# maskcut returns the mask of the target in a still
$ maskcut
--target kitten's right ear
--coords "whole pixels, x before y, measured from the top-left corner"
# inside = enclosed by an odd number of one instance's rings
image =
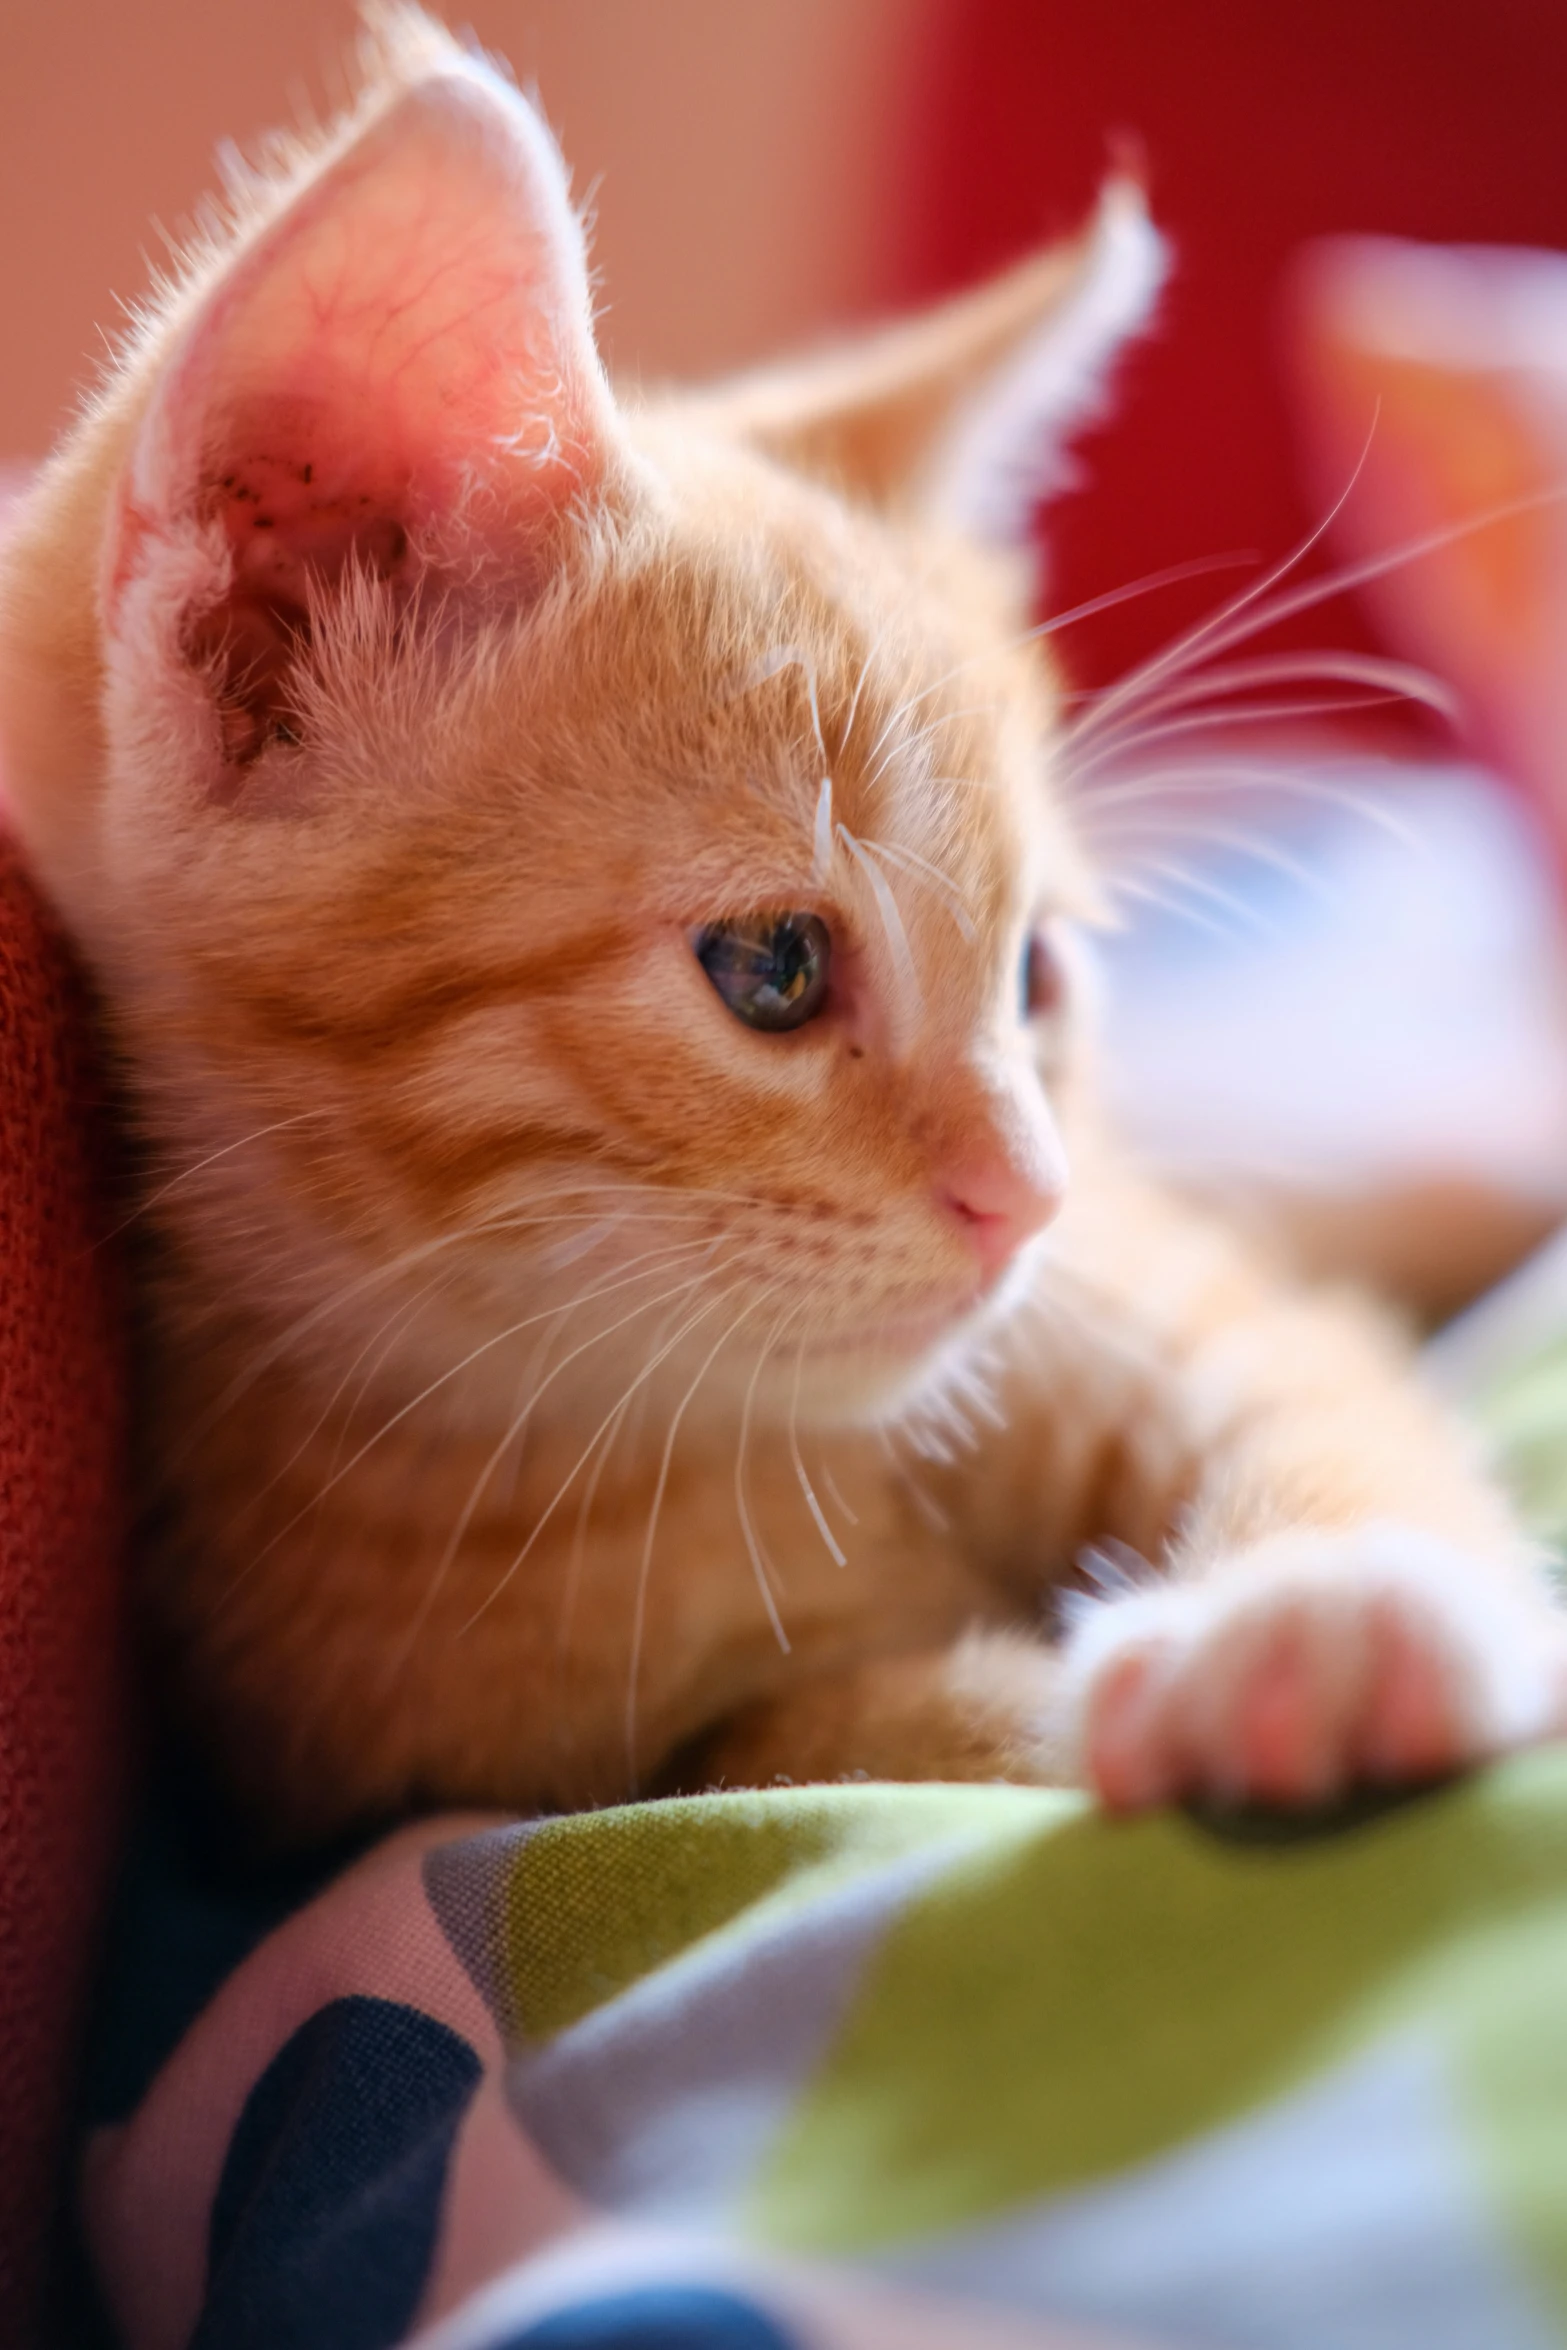
[[[1064,443],[1102,408],[1107,379],[1124,345],[1147,326],[1166,274],[1167,248],[1149,220],[1141,185],[1120,175],[1107,181],[1094,216],[1080,237],[1037,254],[973,291],[821,356],[770,368],[705,395],[704,403],[724,430],[873,507],[912,510],[995,546],[1017,548],[1026,544],[1038,502],[1062,480]]]
[[[594,346],[586,259],[559,155],[537,114],[499,75],[444,40],[437,67],[371,101],[200,294],[165,363],[135,438],[110,538],[103,594],[107,633],[184,661],[216,684],[226,761],[243,765],[289,724],[291,666],[308,638],[312,600],[355,567],[405,597],[423,580],[500,599],[528,595],[558,560],[570,512],[601,487],[614,435],[614,409]]]

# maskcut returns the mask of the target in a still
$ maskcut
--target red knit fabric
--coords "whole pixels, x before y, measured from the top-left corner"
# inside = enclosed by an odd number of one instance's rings
[[[23,2346],[36,2340],[51,2205],[59,2185],[63,2127],[95,1929],[113,1852],[125,1763],[119,1571],[123,1542],[123,1379],[113,1273],[97,1199],[100,1150],[80,987],[60,938],[24,873],[0,815],[0,2343]]]

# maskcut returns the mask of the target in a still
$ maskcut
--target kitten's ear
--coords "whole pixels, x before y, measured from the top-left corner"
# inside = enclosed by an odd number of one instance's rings
[[[1024,544],[1037,503],[1064,476],[1063,444],[1102,404],[1108,372],[1125,342],[1146,326],[1166,272],[1166,253],[1134,180],[1116,177],[1106,184],[1093,220],[1079,240],[1039,253],[981,288],[853,346],[736,382],[714,396],[727,426],[782,461],[876,506],[922,509],[940,522],[1002,547]]]
[[[227,755],[242,761],[264,745],[288,705],[288,670],[308,633],[309,599],[355,564],[402,594],[433,574],[443,585],[482,583],[492,595],[526,594],[557,558],[567,510],[598,487],[614,430],[611,399],[594,347],[586,260],[561,161],[538,115],[497,75],[451,46],[437,69],[386,95],[293,190],[202,295],[175,343],[134,442],[109,555],[105,595],[111,631],[125,602],[183,598],[182,645],[188,660],[217,670]]]

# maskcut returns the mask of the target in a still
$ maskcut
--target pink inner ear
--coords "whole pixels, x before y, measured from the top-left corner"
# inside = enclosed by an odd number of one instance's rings
[[[219,655],[248,718],[230,745],[239,756],[271,728],[307,616],[311,584],[334,584],[353,556],[372,574],[406,587],[433,570],[456,582],[501,569],[510,593],[527,592],[553,559],[561,510],[599,480],[610,427],[610,400],[593,345],[585,258],[558,157],[538,118],[506,87],[478,66],[454,70],[405,91],[292,204],[221,282],[196,320],[158,395],[133,464],[115,580],[129,576],[148,532],[161,535],[183,519],[220,520],[233,555],[232,584],[221,604],[192,617],[189,649],[204,661]]]
[[[234,454],[215,480],[205,468],[197,500],[203,519],[220,518],[232,555],[232,580],[222,600],[193,615],[183,639],[187,655],[223,674],[223,739],[228,757],[243,761],[288,727],[290,671],[309,635],[310,585],[331,586],[340,580],[351,555],[372,576],[403,585],[410,580],[409,529],[417,499],[413,464],[385,467],[379,477],[339,446],[334,460],[331,416],[279,404],[259,407],[248,434],[233,423]]]
[[[236,591],[304,605],[307,579],[335,580],[351,549],[373,574],[390,579],[406,566],[409,528],[418,499],[413,459],[372,469],[366,457],[337,447],[330,417],[280,406],[255,416],[250,432],[234,431],[235,449],[222,473],[201,483],[201,511],[221,518],[234,555]]]

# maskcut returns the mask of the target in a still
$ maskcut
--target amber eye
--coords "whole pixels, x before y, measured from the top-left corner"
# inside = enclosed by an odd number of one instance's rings
[[[812,914],[790,913],[704,927],[694,940],[695,954],[721,998],[738,1019],[759,1031],[780,1032],[801,1027],[823,1009],[831,954],[830,936],[824,921]]]
[[[1036,930],[1026,939],[1020,966],[1020,1001],[1023,1019],[1030,1020],[1046,1016],[1059,1008],[1064,988],[1063,972],[1057,954],[1044,934]]]

